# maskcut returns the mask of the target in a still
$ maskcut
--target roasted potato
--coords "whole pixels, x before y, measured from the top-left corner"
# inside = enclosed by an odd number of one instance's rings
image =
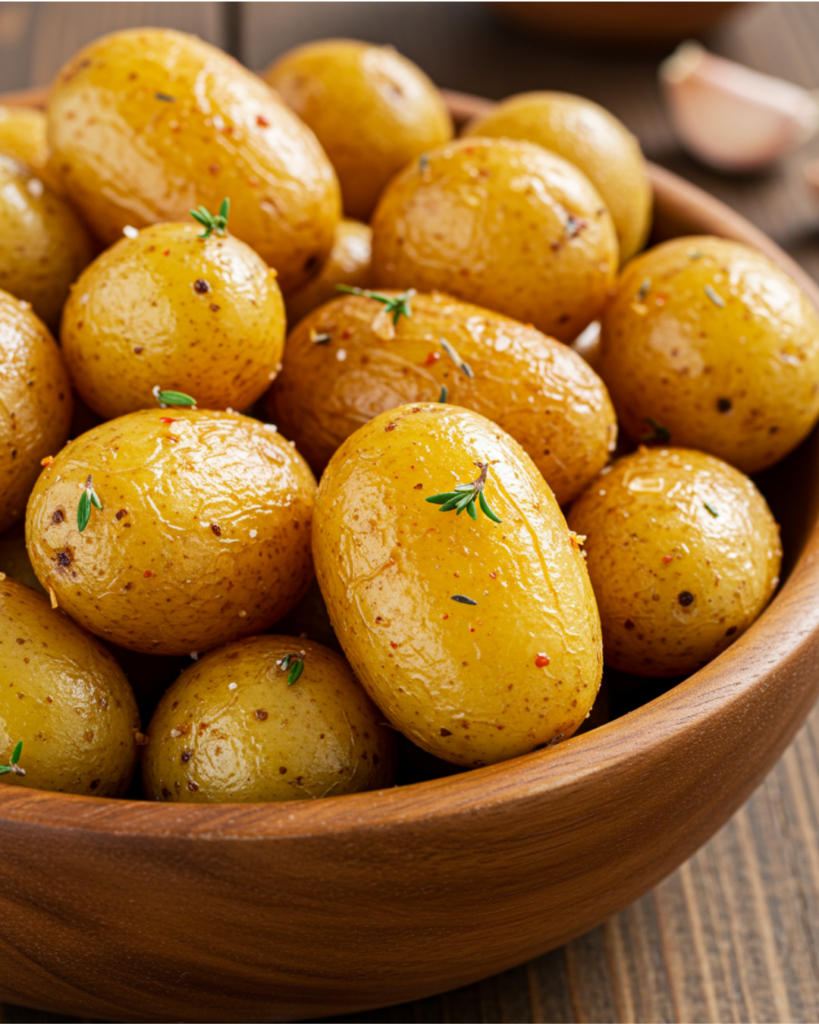
[[[68,793],[109,797],[123,796],[137,763],[137,744],[140,721],[134,696],[122,671],[104,647],[62,613],[51,608],[47,599],[24,585],[0,576],[0,765],[7,765],[18,742],[24,743],[18,764],[25,774],[13,772],[0,775],[0,784],[11,784]]]
[[[601,379],[567,346],[509,318],[440,294],[411,296],[395,324],[383,301],[351,295],[336,299],[307,317],[289,334],[283,371],[271,390],[268,411],[283,433],[294,441],[318,474],[345,438],[378,413],[413,401],[444,401],[479,412],[508,432],[529,454],[562,505],[574,498],[606,463],[615,444],[617,428],[612,406]],[[398,302],[401,293],[390,291],[376,295]]]
[[[297,603],[311,580],[310,532],[316,482],[302,457],[269,426],[235,413],[173,409],[142,410],[103,424],[69,443],[42,472],[29,501],[26,526],[27,545],[37,577],[72,617],[98,635],[125,647],[156,654],[182,654],[201,651],[267,628]],[[91,507],[85,495],[95,496],[102,508]],[[82,502],[87,522],[83,531]]]
[[[436,87],[415,64],[402,56],[391,46],[378,46],[354,40],[332,39],[308,43],[284,54],[266,71],[264,78],[315,133],[339,176],[345,213],[351,217],[368,220],[384,187],[397,172],[421,154],[451,139],[453,132],[451,117]]]
[[[93,257],[92,242],[85,228],[67,201],[53,191],[27,167],[11,158],[0,155],[0,289],[30,303],[36,313],[53,332],[58,328],[62,308],[71,284]]]
[[[45,593],[35,574],[26,547],[24,522],[20,521],[16,523],[0,536],[0,574],[10,579],[23,584],[41,593]]]
[[[70,382],[59,348],[45,326],[32,311],[28,303],[0,291],[0,533],[24,515],[26,502],[40,472],[42,459],[56,453],[66,441],[72,414],[72,396]]]
[[[380,414],[344,442],[323,474],[317,499],[313,547],[317,576],[336,634],[356,674],[389,721],[415,743],[442,759],[470,767],[502,761],[573,735],[587,717],[601,682],[602,658],[599,619],[584,560],[548,487],[530,458],[509,435],[480,415],[448,404],[418,403]],[[428,499],[452,492],[475,503],[461,513]]]
[[[143,764],[143,788],[148,799],[200,803],[278,801],[319,798],[387,787],[395,781],[396,739],[342,657],[316,643],[283,636],[257,636],[222,647],[190,666],[164,695],[151,721]]]
[[[296,289],[317,271],[331,251],[334,229],[340,214],[340,193],[334,170],[314,136],[263,81],[221,51],[192,36],[170,30],[143,28],[118,32],[92,42],[62,68],[52,87],[48,110],[48,135],[53,162],[70,197],[102,240],[109,244],[120,238],[126,225],[138,228],[160,221],[181,221],[200,204],[215,214],[225,196],[231,200],[230,230],[277,270],[283,291]]]
[[[776,589],[782,554],[778,528],[763,497],[745,475],[720,460],[700,452],[675,448],[641,449],[605,470],[572,506],[568,518],[569,526],[584,539],[588,568],[602,619],[604,654],[607,665],[636,675],[659,677],[683,676],[701,667],[734,642],[760,614]]]
[[[476,118],[468,125],[464,135],[521,139],[537,144],[563,157],[581,170],[597,189],[610,212],[617,232],[621,262],[627,261],[644,246],[650,228],[652,205],[652,193],[639,143],[622,122],[601,106],[583,97],[559,92],[531,92],[513,96],[495,105],[489,113]]]
[[[784,457],[810,432],[819,415],[819,316],[810,301],[795,282],[764,255],[737,242],[711,237],[684,237],[666,242],[638,257],[623,270],[616,293],[604,316],[597,369],[607,384],[623,430],[635,441],[648,440],[700,449],[723,459],[747,473],[755,473]]]
[[[233,236],[201,238],[193,224],[165,224],[146,227],[134,237],[123,238],[88,267],[78,281],[64,310],[61,333],[63,352],[76,389],[86,404],[106,419],[144,408],[155,408],[154,387],[176,390],[195,396],[199,407],[246,409],[262,395],[277,372],[284,347],[285,325],[284,305],[275,275],[253,249]]]
[[[342,284],[350,286],[365,287],[372,283],[371,262],[372,232],[369,226],[354,220],[342,219],[336,227],[333,246],[329,257],[317,276],[296,292],[287,297],[286,303],[287,321],[291,328],[314,309],[338,296],[337,285]]]
[[[601,197],[582,172],[561,157],[531,143],[516,140],[467,138],[439,147],[395,177],[384,192],[373,217],[373,267],[377,282],[383,286],[445,292],[530,324],[561,341],[570,342],[599,314],[614,283],[619,258],[613,221]]]
[[[55,191],[60,191],[59,179],[53,172],[49,165],[49,155],[47,139],[47,119],[43,111],[24,107],[13,107],[0,105],[0,153],[12,158],[26,165],[34,174]]]

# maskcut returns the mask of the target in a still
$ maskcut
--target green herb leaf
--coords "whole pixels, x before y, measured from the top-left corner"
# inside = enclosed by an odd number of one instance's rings
[[[705,509],[715,518],[717,518],[719,514],[717,510],[712,506],[708,503],[704,503]]]
[[[638,303],[642,303],[646,297],[651,287],[651,278],[647,277],[643,279],[635,298]]]
[[[490,508],[484,494],[484,488],[486,483],[488,468],[488,463],[476,463],[482,474],[473,482],[456,485],[452,491],[433,495],[426,498],[427,502],[440,505],[439,511],[446,512],[456,510],[456,517],[465,509],[473,520],[477,520],[477,510],[475,504],[477,500],[483,513],[495,523],[503,522]]]
[[[23,745],[22,739],[15,746],[8,765],[0,766],[0,775],[13,773],[19,776],[26,776],[25,770],[19,767],[18,763],[20,759]]]
[[[447,340],[442,338],[441,345],[445,352],[460,370],[469,378],[474,378],[474,372],[468,363],[462,359],[455,348]]]
[[[429,168],[429,159],[427,153],[421,153],[419,160],[419,171],[422,176],[426,173]]]
[[[90,520],[91,508],[90,496],[88,490],[84,488],[79,501],[77,519],[78,531],[83,532],[86,528]]]
[[[225,198],[222,202],[219,213],[215,215],[211,214],[205,207],[200,205],[197,209],[189,211],[192,217],[206,229],[198,238],[207,239],[214,233],[222,237],[226,235],[230,204],[229,198]]]
[[[476,606],[478,602],[475,600],[470,598],[463,595],[452,595],[451,600],[467,605]]]
[[[175,102],[175,97],[171,96],[171,95],[156,91],[154,95],[156,99],[166,102]]]
[[[669,429],[661,425],[651,417],[645,417],[646,421],[652,429],[650,433],[643,435],[640,440],[645,443],[668,443],[671,439],[671,433]]]
[[[23,745],[23,741],[21,739],[15,747],[10,760],[10,764],[15,765],[18,763],[21,755]]]
[[[12,771],[11,767],[7,766],[0,766],[0,775],[3,775],[11,772]]]
[[[440,403],[448,403],[448,388],[444,384],[441,389],[438,401]]]
[[[325,332],[320,333],[311,330],[310,335],[310,340],[313,344],[322,345],[329,343],[332,339],[332,334]]]
[[[410,300],[416,293],[416,289],[410,289],[397,296],[387,296],[382,293],[343,284],[337,284],[335,289],[343,292],[372,299],[384,304],[387,313],[393,314],[393,324],[396,326],[401,315],[410,318],[412,314]]]
[[[721,297],[709,283],[704,288],[705,293],[714,304],[720,308],[724,308],[726,304],[725,300]]]
[[[292,686],[299,678],[302,673],[304,664],[302,659],[296,659],[291,663],[287,681],[287,686]]]
[[[195,408],[197,404],[196,399],[191,396],[181,392],[169,390],[162,390],[158,385],[153,388],[153,394],[161,408],[165,408],[170,406]]]
[[[467,506],[467,511],[471,518],[476,521],[477,519],[477,511],[474,503],[474,499],[471,499]]]
[[[90,493],[90,500],[94,507],[99,511],[103,511],[103,507],[101,502],[99,498],[93,490]]]
[[[502,521],[489,506],[482,491],[478,496],[481,509],[486,516],[496,523],[501,523]]]

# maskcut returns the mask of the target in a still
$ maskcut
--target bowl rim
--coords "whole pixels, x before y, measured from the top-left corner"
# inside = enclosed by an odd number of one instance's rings
[[[707,665],[651,701],[617,719],[550,748],[456,775],[329,800],[246,804],[183,804],[80,796],[14,786],[0,786],[0,820],[23,822],[47,828],[69,828],[85,832],[147,837],[245,839],[297,839],[394,827],[412,828],[445,817],[473,815],[499,804],[522,803],[593,785],[611,772],[625,772],[667,741],[696,733],[739,705],[757,685],[766,685],[811,654],[819,629],[819,519],[789,575],[761,616],[735,643]],[[656,200],[673,194],[676,205],[688,205],[703,213],[726,233],[763,252],[798,282],[819,311],[819,286],[765,234],[728,206],[671,172],[650,163],[647,168]],[[491,108],[493,102],[467,94],[442,91],[457,124]],[[47,101],[47,90],[37,89],[0,96],[0,104],[43,108]]]

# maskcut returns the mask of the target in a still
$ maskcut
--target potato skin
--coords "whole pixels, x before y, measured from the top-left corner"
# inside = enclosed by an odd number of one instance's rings
[[[544,91],[519,94],[496,104],[490,112],[471,121],[463,134],[467,136],[502,137],[527,140],[560,155],[582,171],[598,190],[611,214],[617,233],[621,263],[625,262],[644,246],[650,228],[652,208],[652,193],[638,139],[616,117],[599,105],[583,97],[565,93]]]
[[[24,515],[27,500],[40,472],[42,459],[57,452],[67,439],[72,412],[72,397],[70,381],[59,349],[47,328],[32,311],[29,304],[0,290],[0,533]]]
[[[453,137],[451,117],[435,85],[417,66],[390,46],[377,46],[355,40],[333,39],[308,43],[284,54],[265,73],[264,78],[315,133],[338,174],[346,215],[368,221],[384,187],[406,164]]]
[[[700,452],[678,448],[642,449],[617,461],[587,488],[568,513],[569,526],[585,539],[588,568],[600,610],[606,665],[641,676],[669,677],[686,675],[705,665],[745,631],[765,607],[777,587],[782,552],[778,528],[763,497],[747,477],[721,460]]]
[[[24,164],[39,178],[57,192],[61,191],[59,180],[49,165],[49,153],[47,139],[47,121],[45,113],[37,109],[21,107],[11,107],[0,105],[0,152]]]
[[[181,221],[201,203],[215,214],[225,196],[231,199],[230,230],[278,271],[282,289],[294,289],[310,278],[330,252],[335,225],[340,215],[340,194],[335,173],[314,136],[261,80],[216,48],[184,33],[160,29],[131,29],[99,38],[75,56],[59,73],[53,85],[48,108],[48,133],[54,163],[72,200],[101,238],[109,244],[117,240],[127,224],[139,228],[159,221]]]
[[[317,576],[336,634],[357,676],[389,720],[415,743],[442,759],[470,767],[502,761],[573,734],[587,717],[601,682],[602,660],[599,619],[584,560],[547,485],[525,452],[510,436],[478,414],[446,404],[418,403],[380,414],[344,442],[323,474],[317,499],[313,547]],[[425,498],[477,478],[476,462],[489,462],[486,499],[503,522],[442,512]],[[477,601],[476,607],[452,599],[456,595]]]
[[[148,728],[149,741],[143,760],[143,785],[147,799],[199,803],[280,801],[319,798],[387,787],[395,781],[396,739],[342,657],[317,643],[281,636],[256,636],[222,647],[186,669],[161,700]],[[303,658],[303,671],[295,683],[287,685],[289,670],[279,664],[288,653]]]
[[[568,343],[599,314],[615,279],[618,262],[617,240],[612,219],[596,189],[580,171],[563,158],[530,143],[517,140],[470,138],[457,140],[430,152],[423,167],[413,163],[389,183],[373,216],[373,266],[378,283],[390,287],[444,292],[537,326],[544,333]]]
[[[311,580],[310,532],[316,481],[302,458],[274,429],[237,414],[200,410],[142,410],[100,425],[68,444],[42,472],[29,501],[26,524],[27,545],[34,569],[44,588],[53,590],[62,608],[92,632],[124,647],[155,654],[182,654],[204,650],[267,628],[297,603]],[[105,511],[93,510],[85,532],[78,531],[77,513],[81,490],[89,474]]]
[[[58,328],[62,308],[71,284],[90,261],[93,253],[91,240],[86,229],[67,201],[55,193],[24,165],[0,154],[0,288],[20,299],[30,302],[36,314],[54,331]]]
[[[143,408],[155,408],[154,386],[194,395],[200,408],[246,409],[264,393],[279,367],[284,346],[285,326],[284,303],[274,274],[253,249],[233,236],[200,238],[200,229],[191,224],[163,224],[144,228],[136,238],[123,238],[94,261],[79,278],[64,309],[61,333],[62,349],[75,386],[85,403],[107,420]]]
[[[292,438],[318,474],[345,439],[377,413],[415,401],[438,401],[444,385],[449,403],[479,412],[508,432],[526,450],[551,487],[559,504],[569,502],[602,469],[615,445],[617,429],[613,408],[601,379],[568,347],[512,319],[440,294],[413,296],[410,319],[402,315],[395,326],[380,301],[349,295],[329,303],[306,318],[288,336],[284,367],[270,393],[269,414],[286,436]],[[440,338],[445,338],[470,368],[474,376],[468,377],[444,351]],[[311,338],[330,333],[331,341],[317,345]]]
[[[16,743],[24,741],[19,765],[27,774],[23,777],[12,774],[0,775],[0,783],[68,793],[106,797],[123,796],[137,763],[136,735],[141,725],[135,699],[123,671],[103,646],[62,613],[51,608],[47,599],[20,583],[0,578],[0,764],[7,764]]]
[[[317,307],[339,296],[336,284],[342,284],[359,287],[366,287],[372,284],[371,258],[372,244],[372,232],[370,226],[351,219],[342,219],[337,225],[332,249],[329,258],[315,277],[286,300],[287,321],[289,328],[294,326]]]
[[[649,417],[669,431],[671,444],[704,450],[748,473],[755,473],[785,457],[810,432],[819,415],[819,316],[799,286],[764,255],[733,241],[706,236],[674,239],[655,247],[631,262],[623,271],[615,295],[603,318],[598,370],[608,386],[623,431],[636,441],[652,432]]]

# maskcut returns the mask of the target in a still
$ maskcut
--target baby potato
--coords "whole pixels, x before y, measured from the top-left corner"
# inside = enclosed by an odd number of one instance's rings
[[[533,325],[564,342],[572,341],[600,312],[614,283],[619,258],[613,221],[598,192],[581,171],[561,157],[531,143],[517,140],[466,138],[439,147],[395,177],[384,192],[373,217],[373,266],[377,283],[390,287],[443,291]]]
[[[36,590],[41,593],[45,593],[35,574],[26,548],[24,523],[20,521],[0,535],[0,574]]]
[[[586,719],[601,683],[602,655],[599,619],[584,560],[546,483],[522,447],[500,428],[475,412],[440,403],[418,403],[380,414],[345,441],[326,468],[317,497],[313,548],[317,576],[336,634],[358,678],[393,725],[417,745],[447,761],[471,767],[497,762],[570,737]],[[467,486],[455,494],[475,501],[464,515],[427,499]]]
[[[263,76],[317,136],[339,177],[345,214],[361,220],[368,220],[384,187],[407,163],[452,138],[453,128],[449,113],[436,87],[418,67],[390,46],[377,46],[356,40],[332,39],[308,43],[281,56]]]
[[[669,677],[686,675],[703,666],[736,640],[760,614],[776,589],[782,554],[778,528],[765,501],[752,482],[739,471],[708,454],[679,448],[640,449],[606,469],[572,506],[567,520],[571,529],[584,536],[588,568],[601,615],[606,665],[641,676]]]
[[[314,309],[338,296],[336,285],[343,284],[350,286],[365,287],[372,283],[371,262],[372,232],[369,226],[354,220],[342,219],[337,225],[332,249],[329,257],[316,277],[286,299],[287,322],[292,327]]]
[[[59,180],[49,166],[49,153],[47,139],[47,116],[40,110],[22,107],[12,107],[0,105],[0,152],[26,165],[39,178],[55,191],[60,191]]]
[[[98,426],[67,445],[42,472],[29,501],[26,524],[27,547],[38,579],[72,617],[96,634],[123,647],[154,654],[184,654],[201,651],[269,627],[299,601],[313,576],[309,540],[316,482],[302,457],[271,427],[238,414],[173,408],[139,411]],[[92,506],[84,495],[95,498],[101,508]],[[84,501],[86,526],[79,516]]]
[[[0,290],[0,533],[24,515],[26,502],[40,472],[40,461],[59,450],[67,439],[72,413],[72,398],[70,382],[60,350],[46,327],[31,310],[30,305]]]
[[[652,193],[639,143],[623,123],[602,107],[586,98],[566,93],[542,91],[519,94],[496,104],[490,112],[473,120],[464,132],[464,136],[503,137],[528,140],[558,154],[580,169],[598,190],[611,214],[617,233],[621,262],[628,260],[644,246],[650,227],[652,204]]]
[[[140,721],[135,699],[122,670],[104,647],[32,589],[0,576],[0,765],[7,765],[18,742],[23,744],[18,765],[26,774],[8,773],[0,776],[0,783],[68,793],[106,797],[123,796],[137,763],[137,743]]]
[[[143,786],[147,799],[203,803],[280,801],[321,798],[392,786],[396,767],[396,739],[342,657],[317,643],[280,636],[256,636],[221,647],[185,670],[161,699],[148,730],[150,740],[143,759]]]
[[[289,334],[283,371],[271,390],[268,409],[271,416],[319,474],[342,442],[377,413],[415,401],[444,401],[479,412],[508,432],[528,452],[561,504],[571,501],[603,467],[615,445],[617,429],[614,411],[602,381],[581,358],[567,346],[509,318],[440,294],[414,296],[409,299],[411,316],[400,315],[395,325],[383,302],[352,295],[340,298],[309,315]],[[399,297],[398,292],[385,292],[382,299]]]
[[[596,368],[607,384],[623,430],[634,440],[653,440],[699,449],[722,458],[747,473],[756,473],[781,459],[807,436],[819,416],[819,316],[810,301],[795,282],[764,255],[736,242],[708,236],[676,238],[653,248],[630,263],[622,273],[614,297],[603,318],[599,358]]]
[[[62,348],[75,387],[86,404],[106,419],[156,405],[153,390],[156,386],[193,395],[200,407],[246,409],[264,393],[280,365],[286,328],[283,300],[274,274],[253,249],[233,236],[201,238],[193,224],[150,225],[135,236],[123,238],[91,264],[80,277],[64,309],[61,334]]]
[[[283,291],[296,289],[314,274],[329,254],[340,209],[340,193],[334,170],[313,134],[261,80],[220,50],[190,35],[163,29],[137,28],[98,38],[73,58],[56,77],[49,100],[47,129],[54,162],[69,196],[103,241],[109,244],[119,239],[125,226],[142,227],[155,222],[184,220],[189,210],[203,204],[214,215],[225,197],[231,199],[230,230],[277,270]]]
[[[30,302],[36,314],[54,331],[58,327],[62,308],[71,284],[90,261],[93,253],[91,240],[84,226],[66,200],[54,192],[22,164],[0,154],[0,288],[20,299]]]

